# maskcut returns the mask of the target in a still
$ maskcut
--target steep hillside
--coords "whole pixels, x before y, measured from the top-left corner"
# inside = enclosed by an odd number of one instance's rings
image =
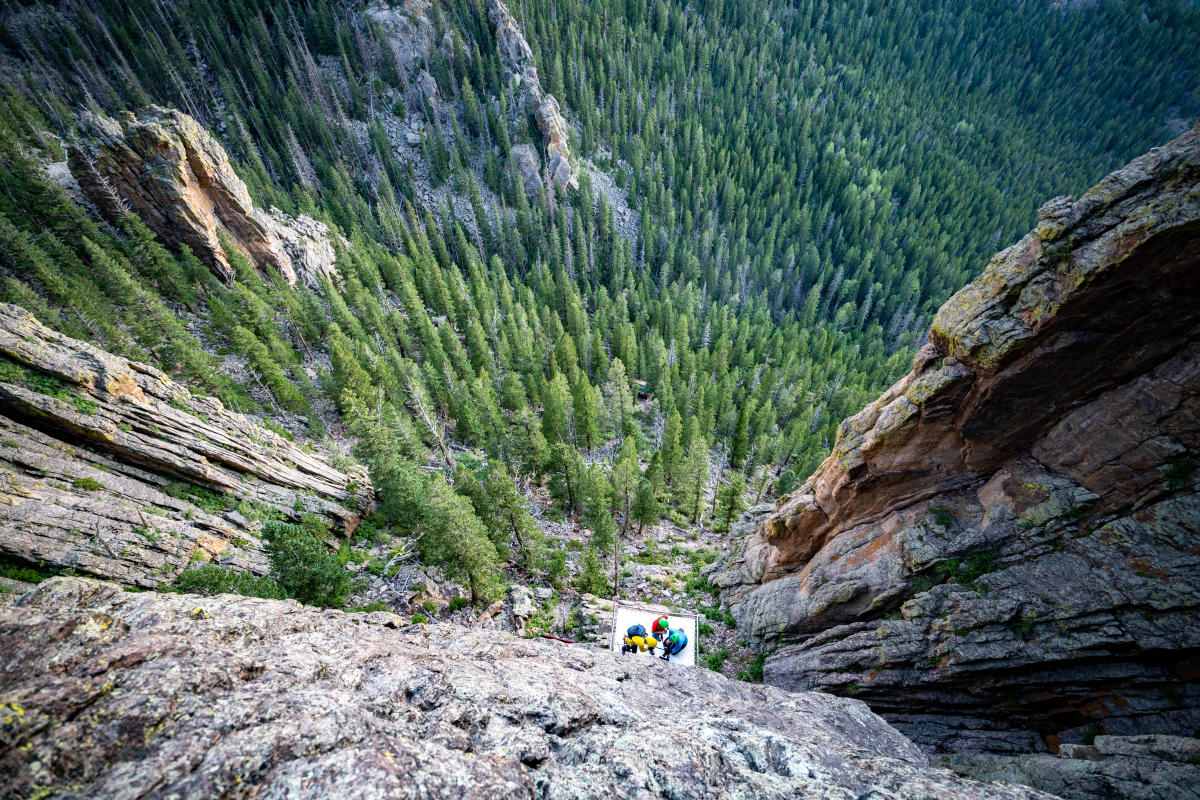
[[[768,683],[795,689],[820,688],[861,698],[923,745],[950,752],[1043,753],[1105,733],[1193,735],[1200,727],[1200,699],[1194,679],[1200,654],[1200,474],[1200,405],[1200,256],[1200,131],[1200,126],[1107,177],[1076,201],[1059,197],[1043,206],[1036,230],[994,258],[984,273],[941,307],[911,373],[841,426],[833,454],[798,491],[786,497],[714,576],[744,631],[770,653],[763,669]],[[1194,793],[1200,769],[1181,755],[1173,777],[1132,778],[1129,765],[1037,757],[1026,763],[963,755],[956,760],[967,771],[1019,776],[1070,797],[1177,797],[1175,785]],[[1153,784],[1162,784],[1129,795],[1124,782]],[[1103,757],[1084,747],[1075,758]]]

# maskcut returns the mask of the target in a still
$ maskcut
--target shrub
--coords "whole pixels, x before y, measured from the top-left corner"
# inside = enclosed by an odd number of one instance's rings
[[[93,414],[99,409],[99,403],[87,397],[80,395],[76,395],[71,398],[71,402],[74,407],[82,413]]]
[[[931,507],[931,514],[936,525],[943,528],[950,528],[957,520],[949,508],[943,506]]]
[[[435,613],[437,609],[436,603],[432,599],[427,599],[420,604],[424,611],[431,615]]]
[[[1186,486],[1192,474],[1197,469],[1197,461],[1187,457],[1181,457],[1169,463],[1166,468],[1166,476],[1168,487],[1172,490],[1178,490]]]
[[[763,683],[763,668],[767,654],[763,653],[759,653],[748,669],[744,671],[739,672],[738,679],[748,682],[755,683]]]
[[[55,569],[42,566],[37,566],[0,554],[0,577],[27,583],[38,583],[58,573]]]
[[[355,612],[365,612],[388,611],[392,610],[388,604],[382,601],[375,601],[371,603],[357,606],[347,609],[348,611]]]
[[[450,612],[457,611],[465,607],[469,604],[469,600],[465,597],[457,596],[450,600],[448,607]]]
[[[237,594],[254,597],[284,600],[287,596],[283,588],[272,577],[260,577],[247,572],[240,572],[209,564],[186,570],[177,577],[172,587],[179,592],[205,594]]]
[[[84,477],[73,480],[72,484],[75,488],[90,491],[98,491],[104,488],[103,484],[91,477]]]
[[[350,576],[338,563],[336,556],[328,551],[323,541],[312,532],[312,522],[303,526],[273,521],[267,523],[263,529],[267,552],[272,562],[272,576],[289,596],[309,605],[339,607],[343,605],[350,590]]]
[[[729,654],[727,647],[721,647],[715,652],[708,655],[706,659],[706,665],[708,669],[719,672]]]
[[[427,618],[424,614],[418,613],[411,616],[411,622],[415,624],[422,624],[428,622]]]

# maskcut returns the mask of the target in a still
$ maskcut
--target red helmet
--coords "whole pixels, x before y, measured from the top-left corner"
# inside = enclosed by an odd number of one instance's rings
[[[653,622],[652,631],[655,635],[669,630],[669,621],[667,615],[662,615]]]

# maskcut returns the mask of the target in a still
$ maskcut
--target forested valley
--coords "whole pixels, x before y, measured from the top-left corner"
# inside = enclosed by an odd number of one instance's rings
[[[546,141],[485,0],[375,4],[321,0],[66,1],[45,3],[0,3],[0,264],[2,300],[25,307],[51,328],[161,370],[303,444],[367,466],[378,503],[349,541],[312,556],[332,575],[368,545],[393,554],[409,547],[460,585],[477,607],[496,601],[509,581],[614,596],[627,563],[656,554],[626,552],[632,536],[663,521],[712,544],[748,506],[794,491],[829,453],[839,423],[908,370],[936,308],[1035,223],[1039,206],[1054,195],[1078,193],[1131,157],[1180,133],[1200,109],[1200,8],[1188,2],[1004,2],[516,0],[508,7],[526,39],[544,92],[557,100],[566,121],[572,180],[522,168],[522,152],[549,161]],[[231,278],[222,281],[189,247],[158,237],[137,213],[101,214],[54,177],[87,118],[116,118],[154,104],[190,114],[223,145],[257,206],[311,217],[330,227],[337,276],[291,284],[225,242]],[[213,564],[185,571],[182,586],[283,596],[288,575],[248,580]],[[276,544],[321,526],[272,520]],[[303,597],[339,605],[350,591],[339,572],[333,590]],[[399,45],[388,19],[412,19],[416,34]],[[713,602],[699,577],[688,589]]]

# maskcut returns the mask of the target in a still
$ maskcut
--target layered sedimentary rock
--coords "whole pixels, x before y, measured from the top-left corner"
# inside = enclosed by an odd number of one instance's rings
[[[48,329],[21,307],[0,303],[0,467],[0,555],[72,569],[148,588],[168,580],[196,560],[211,560],[262,573],[266,568],[253,518],[271,516],[298,519],[307,512],[322,515],[343,532],[351,532],[371,502],[371,486],[364,475],[336,470],[326,459],[227,409],[216,399],[196,396],[155,368],[121,358]]]
[[[753,530],[729,562],[714,574],[743,630],[767,652],[766,680],[793,689],[819,688],[858,696],[925,746],[951,751],[1044,752],[1098,733],[1193,735],[1200,727],[1200,377],[1200,127],[1111,174],[1077,201],[1059,197],[1043,206],[1036,230],[994,258],[982,275],[943,305],[910,374],[841,426],[832,456]]]
[[[556,98],[542,89],[533,57],[533,53],[515,19],[501,0],[489,0],[488,15],[493,26],[500,55],[509,75],[516,81],[524,106],[532,113],[542,135],[546,156],[546,172],[558,188],[578,189],[578,180],[571,166],[568,139],[568,127]],[[527,191],[536,192],[541,186],[540,178],[534,186],[523,174]]]
[[[555,642],[441,625],[410,625],[390,613],[355,614],[306,608],[290,601],[123,592],[115,585],[76,578],[54,578],[0,610],[0,779],[4,793],[23,797],[48,791],[63,797],[196,797],[595,798],[620,797],[833,798],[900,797],[1015,800],[1047,797],[1022,786],[975,783],[930,766],[919,750],[858,701],[734,682],[712,672]]]
[[[226,284],[235,278],[222,244],[223,237],[264,273],[277,272],[293,284],[298,279],[315,288],[323,278],[336,279],[335,253],[325,224],[305,216],[294,219],[274,208],[267,212],[254,206],[246,185],[235,172],[223,147],[194,118],[176,110],[150,106],[135,114],[123,113],[119,121],[91,114],[83,117],[78,140],[70,149],[68,166],[87,196],[112,220],[132,210],[161,238],[170,245],[185,244]]]

